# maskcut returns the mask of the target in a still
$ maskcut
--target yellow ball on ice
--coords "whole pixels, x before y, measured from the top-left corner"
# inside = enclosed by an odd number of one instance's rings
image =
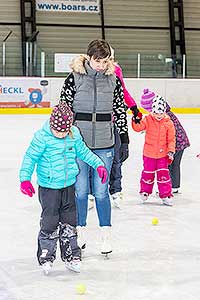
[[[159,219],[156,217],[155,216],[152,220],[152,225],[157,225],[159,223]]]
[[[78,284],[76,287],[76,289],[77,293],[83,295],[81,294],[85,294],[86,290],[86,286],[83,284]]]

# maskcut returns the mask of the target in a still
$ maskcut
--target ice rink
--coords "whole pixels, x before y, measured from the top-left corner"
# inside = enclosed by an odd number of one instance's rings
[[[0,189],[1,197],[0,220],[0,300],[161,300],[200,300],[200,165],[200,159],[196,159],[196,154],[200,153],[200,115],[177,115],[185,128],[190,140],[191,146],[185,150],[182,162],[182,177],[181,194],[174,197],[174,207],[163,206],[155,193],[150,198],[148,203],[142,204],[138,195],[140,174],[142,169],[142,152],[144,135],[133,131],[130,126],[130,155],[123,167],[123,194],[124,198],[121,209],[112,209],[113,237],[113,252],[107,261],[100,255],[99,231],[95,209],[89,211],[88,220],[87,248],[84,255],[82,269],[80,274],[76,274],[65,269],[58,252],[52,273],[48,277],[43,275],[36,261],[37,236],[39,228],[40,208],[36,194],[33,198],[26,197],[19,190],[19,183],[18,172],[24,152],[30,141],[34,132],[38,129],[48,117],[48,115],[0,115]],[[85,284],[87,288],[86,294],[80,296],[76,292],[76,286],[79,282]],[[159,217],[159,223],[156,227],[150,223],[153,217]],[[32,182],[36,188],[34,175]]]

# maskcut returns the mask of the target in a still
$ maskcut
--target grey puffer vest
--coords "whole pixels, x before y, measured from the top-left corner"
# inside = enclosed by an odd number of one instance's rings
[[[108,148],[114,146],[114,126],[112,118],[113,108],[113,93],[115,88],[116,82],[115,75],[106,75],[102,72],[98,72],[89,66],[88,62],[85,62],[85,68],[88,74],[73,73],[75,81],[76,91],[73,103],[73,110],[75,113],[75,124],[80,130],[85,142],[89,148],[93,149]],[[106,114],[107,120],[103,120]],[[78,117],[81,115],[81,118]]]

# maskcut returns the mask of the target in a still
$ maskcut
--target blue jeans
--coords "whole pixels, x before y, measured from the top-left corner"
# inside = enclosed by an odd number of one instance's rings
[[[108,178],[105,184],[102,184],[100,179],[96,170],[92,169],[91,180],[93,194],[95,198],[96,204],[97,213],[99,220],[99,226],[111,226],[111,207],[108,187],[110,170],[113,162],[114,151],[114,146],[113,148],[93,150],[91,151],[101,158],[108,172]],[[75,185],[76,197],[76,201],[78,217],[78,226],[86,226],[87,215],[88,209],[88,195],[90,192],[90,181],[89,174],[90,166],[81,160],[77,159],[78,166],[80,171]]]

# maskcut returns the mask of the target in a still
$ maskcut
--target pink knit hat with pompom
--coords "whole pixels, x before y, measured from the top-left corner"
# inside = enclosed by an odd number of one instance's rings
[[[141,102],[141,107],[150,112],[152,111],[152,104],[153,100],[156,96],[156,94],[148,89],[149,88],[147,88],[143,90],[143,93],[141,97],[140,104]]]
[[[69,106],[64,102],[62,102],[55,106],[51,114],[50,119],[50,127],[55,130],[59,132],[69,132],[71,128],[73,121],[73,114]]]

